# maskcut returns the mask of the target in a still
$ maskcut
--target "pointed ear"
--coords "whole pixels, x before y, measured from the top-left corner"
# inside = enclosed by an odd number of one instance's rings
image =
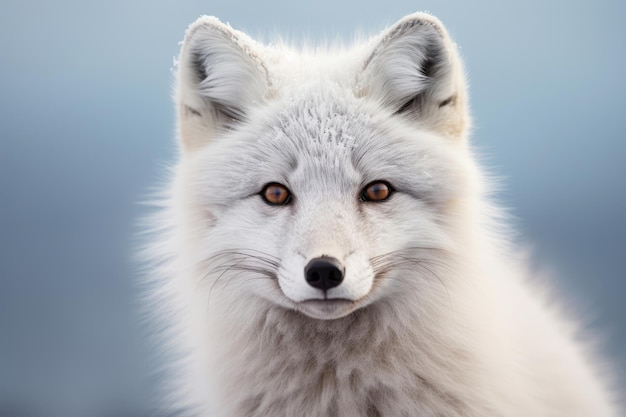
[[[465,80],[461,62],[457,54],[455,46],[441,23],[434,17],[424,13],[417,13],[405,17],[381,35],[377,40],[358,78],[357,94],[375,100],[401,117],[405,117],[447,136],[455,138],[463,138],[467,133],[469,122],[466,100]]]
[[[235,30],[220,22],[217,18],[204,16],[200,18],[189,27],[184,40],[179,60],[176,101],[178,114],[178,124],[180,140],[185,151],[201,147],[221,131],[233,128],[239,123],[245,120],[252,106],[262,103],[268,87],[268,76],[257,51],[262,48],[244,34]]]

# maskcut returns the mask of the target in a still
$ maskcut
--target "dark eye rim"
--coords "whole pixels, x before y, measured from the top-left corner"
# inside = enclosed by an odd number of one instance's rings
[[[388,201],[395,192],[395,188],[386,180],[375,180],[368,183],[363,187],[359,197],[360,201],[370,203],[380,203]],[[389,193],[387,197],[383,199],[379,200],[372,200],[368,198],[366,192],[369,187],[377,183],[381,183],[388,187]]]
[[[281,206],[288,205],[292,200],[292,194],[288,187],[280,183],[276,182],[269,182],[263,186],[259,194],[265,203],[271,206]],[[275,203],[270,201],[266,198],[265,194],[267,189],[272,186],[278,186],[283,188],[287,191],[288,195],[285,201],[280,203]]]

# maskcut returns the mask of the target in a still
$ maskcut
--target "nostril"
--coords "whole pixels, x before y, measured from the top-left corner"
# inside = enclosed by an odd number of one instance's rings
[[[307,277],[308,282],[310,283],[315,282],[319,282],[321,277],[320,278],[320,273],[314,270],[315,271],[311,271],[310,276],[311,277]]]
[[[343,280],[344,274],[342,265],[336,258],[323,256],[324,257],[315,258],[310,261],[305,268],[305,278],[308,284],[315,288],[326,290],[339,286]]]
[[[336,282],[339,284],[342,282],[343,278],[343,277],[340,271],[336,270],[332,271],[331,272],[329,278],[331,282]]]

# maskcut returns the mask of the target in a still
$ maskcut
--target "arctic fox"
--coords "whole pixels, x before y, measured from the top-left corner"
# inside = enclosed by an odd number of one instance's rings
[[[417,13],[405,17],[379,35],[350,48],[296,51],[284,45],[262,45],[213,17],[201,17],[188,28],[179,58],[176,97],[180,157],[163,209],[155,222],[158,237],[149,251],[158,264],[153,271],[151,309],[160,314],[170,359],[167,403],[189,416],[265,417],[605,417],[618,415],[608,380],[581,341],[576,325],[562,316],[542,286],[533,280],[523,257],[512,244],[501,214],[489,201],[489,187],[467,143],[470,123],[464,73],[456,48],[442,24],[429,14]]]

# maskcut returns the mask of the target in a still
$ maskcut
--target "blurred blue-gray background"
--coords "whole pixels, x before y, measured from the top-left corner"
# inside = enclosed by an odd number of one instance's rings
[[[162,166],[175,158],[174,123],[171,95],[173,58],[187,25],[201,14],[214,14],[235,27],[266,39],[277,33],[294,40],[351,39],[354,32],[375,33],[409,12],[426,9],[442,19],[460,46],[470,80],[475,126],[474,142],[492,171],[503,178],[504,189],[498,197],[515,214],[522,241],[534,245],[536,266],[553,271],[558,288],[589,321],[591,329],[605,336],[602,352],[612,358],[617,375],[623,375],[626,362],[626,277],[624,263],[626,256],[626,2],[617,0],[527,1],[328,1],[298,3],[286,0],[246,1],[85,1],[3,0],[0,4],[0,417],[146,417],[155,411],[149,399],[154,380],[147,376],[149,349],[139,336],[135,307],[137,295],[132,258],[132,235],[144,208],[137,204],[163,174]]]

